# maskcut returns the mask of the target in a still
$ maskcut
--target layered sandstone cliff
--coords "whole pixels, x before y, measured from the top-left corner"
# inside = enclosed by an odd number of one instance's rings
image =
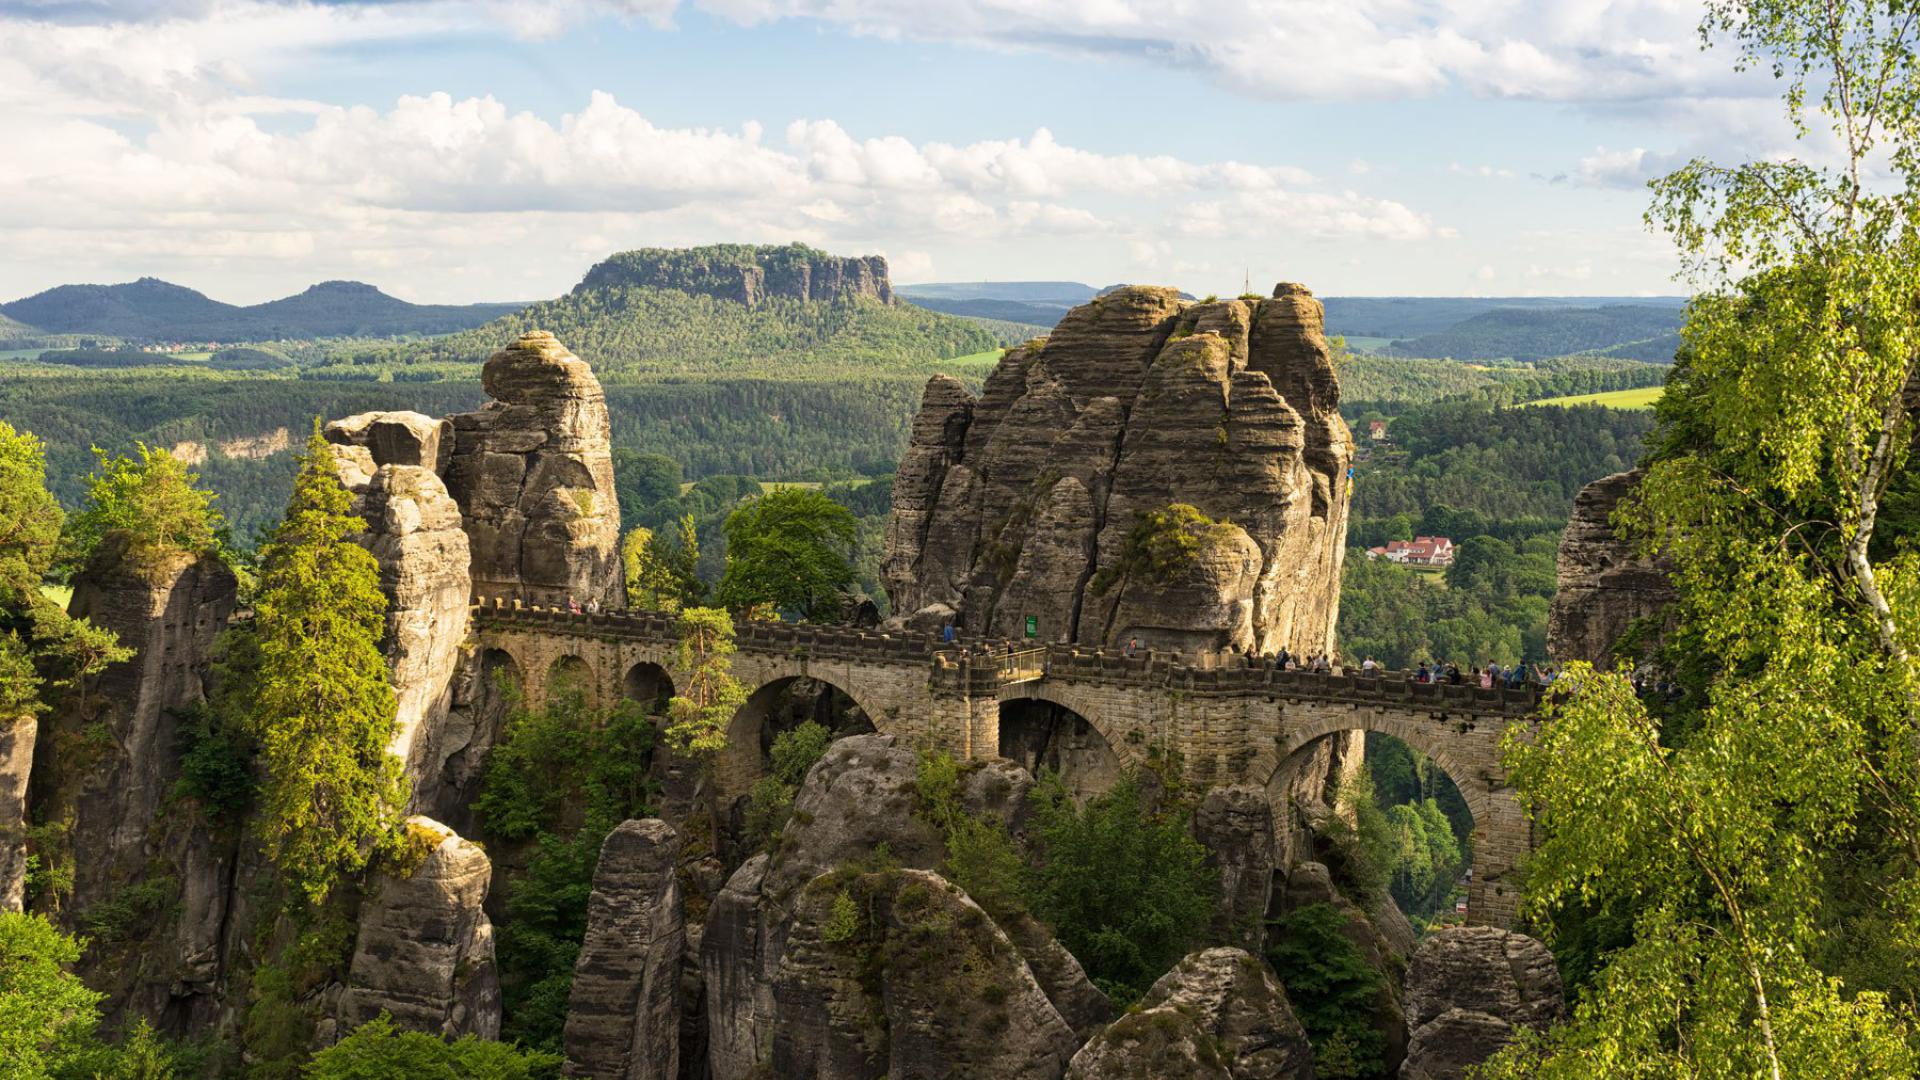
[[[976,398],[950,377],[931,380],[897,475],[883,571],[895,610],[906,620],[929,628],[951,619],[972,632],[1019,636],[1031,616],[1041,639],[1191,649],[1230,646],[1315,652],[1332,648],[1349,500],[1350,434],[1337,412],[1339,389],[1322,329],[1322,307],[1303,286],[1282,283],[1270,298],[1192,304],[1167,288],[1130,287],[1071,310],[1051,335],[1006,353]]]
[[[893,299],[886,260],[881,256],[835,257],[799,244],[778,247],[717,245],[687,249],[644,249],[619,253],[592,267],[573,292],[624,286],[672,289],[726,300],[754,307],[773,297],[809,301],[831,301],[864,298],[890,304]]]
[[[1624,658],[1646,664],[1676,595],[1664,559],[1638,557],[1630,543],[1617,534],[1611,521],[1615,511],[1640,480],[1641,470],[1615,474],[1590,483],[1576,496],[1573,512],[1562,538],[1557,559],[1558,589],[1549,616],[1548,651],[1557,662],[1586,661],[1605,668]],[[1630,631],[1653,631],[1635,634],[1637,641],[1628,641]]]

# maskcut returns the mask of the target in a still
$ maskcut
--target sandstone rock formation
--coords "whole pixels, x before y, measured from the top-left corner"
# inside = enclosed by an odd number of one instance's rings
[[[890,736],[864,735],[838,739],[805,778],[776,853],[751,858],[736,871],[709,909],[700,946],[708,1022],[710,1074],[717,1080],[747,1077],[769,1067],[768,1051],[791,1025],[818,1027],[812,1008],[853,1008],[853,989],[830,990],[839,961],[808,959],[805,979],[794,974],[787,958],[790,946],[821,913],[805,906],[819,900],[817,880],[864,860],[883,845],[896,865],[909,870],[935,870],[945,856],[942,832],[916,813],[916,753]],[[959,906],[977,912],[972,902],[939,900],[940,920],[959,919],[967,932],[948,944],[956,950],[982,949],[1002,978],[1037,988],[1036,1015],[1051,1016],[1039,1041],[1050,1046],[1056,1022],[1066,1034],[1102,1022],[1105,1003],[1075,962],[1041,928],[1016,921],[1010,930],[960,913]],[[969,763],[959,796],[966,811],[1018,828],[1025,820],[1031,777],[1006,761]],[[791,1042],[784,1052],[820,1068],[854,1068],[837,1038],[814,1032],[829,1043]],[[911,1014],[887,1012],[877,1031],[899,1023],[907,1046],[929,1021]],[[887,1060],[858,1057],[859,1068],[887,1069]],[[923,977],[964,976],[949,964]],[[800,1075],[775,1067],[775,1075]]]
[[[471,585],[476,593],[552,605],[596,600],[605,608],[625,607],[618,552],[620,518],[612,467],[609,420],[604,395],[590,368],[545,331],[532,331],[489,359],[482,371],[482,385],[493,400],[478,411],[453,416],[454,446],[445,468],[446,485],[462,511],[472,555]]]
[[[336,472],[354,497],[353,510],[370,528],[357,539],[379,562],[381,587],[389,603],[383,651],[388,659],[397,704],[396,727],[389,750],[407,764],[417,806],[429,798],[435,786],[440,736],[452,703],[454,677],[467,634],[470,596],[469,549],[460,511],[433,468],[447,424],[413,413],[365,414],[327,425],[326,436],[334,445]]]
[[[108,667],[79,702],[50,721],[56,732],[64,730],[76,738],[91,725],[104,724],[103,758],[88,761],[82,773],[77,759],[48,760],[48,778],[72,813],[72,844],[87,857],[77,860],[72,905],[80,909],[113,893],[145,867],[149,831],[175,780],[173,751],[179,723],[175,710],[203,699],[214,640],[225,627],[236,603],[237,579],[216,556],[180,553],[166,556],[150,565],[136,564],[125,535],[109,535],[75,581],[69,613],[115,633],[123,646],[137,650],[133,659]]]
[[[1263,789],[1243,785],[1209,790],[1193,816],[1193,834],[1208,851],[1208,863],[1219,872],[1218,902],[1210,932],[1211,940],[1229,942],[1256,955],[1261,953],[1265,932],[1265,922],[1272,896],[1275,846],[1273,814]]]
[[[1337,411],[1338,389],[1321,326],[1321,307],[1303,287],[1283,283],[1271,298],[1194,304],[1167,288],[1126,287],[1069,312],[1050,336],[1007,352],[975,399],[949,377],[930,380],[896,479],[882,574],[901,620],[930,628],[953,617],[971,631],[1016,637],[1032,615],[1043,639],[1188,649],[1239,646],[1312,652],[1331,649],[1347,518],[1352,440]],[[1198,514],[1164,516],[1176,504],[1197,508]]]
[[[1616,647],[1636,621],[1659,618],[1676,598],[1664,560],[1636,557],[1630,546],[1617,535],[1609,518],[1642,477],[1640,469],[1608,476],[1587,485],[1575,498],[1574,508],[1560,545],[1557,562],[1558,590],[1549,615],[1548,644],[1550,654],[1559,662],[1582,660],[1607,668],[1617,661]],[[1651,651],[1650,643],[1634,650],[1631,658],[1644,663]]]
[[[810,883],[800,895],[775,978],[771,1075],[840,1080],[877,1080],[882,1077],[1056,1078],[1079,1042],[1035,981],[1022,956],[988,915],[959,889],[935,873],[907,869],[868,874],[827,874]]]
[[[595,871],[585,938],[576,964],[565,1026],[567,1075],[608,1080],[676,1080],[680,1070],[681,959],[687,944],[680,886],[675,871],[681,845],[679,834],[663,820],[625,821],[605,839]]]
[[[621,286],[675,289],[757,307],[770,298],[822,301],[867,298],[888,304],[894,300],[884,257],[837,257],[797,244],[780,247],[718,245],[681,250],[645,249],[619,253],[594,266],[575,288],[574,293]]]
[[[1402,1080],[1461,1080],[1469,1068],[1486,1060],[1509,1042],[1519,1027],[1543,1030],[1561,1016],[1564,1007],[1562,983],[1551,952],[1537,940],[1520,934],[1488,927],[1460,927],[1438,931],[1425,938],[1415,954],[1406,981],[1407,1022],[1410,1036],[1406,1058],[1399,1074]]]
[[[1138,1007],[1093,1039],[1074,1056],[1066,1075],[1071,1080],[1117,1080],[1135,1077],[1208,1077],[1223,1080],[1313,1080],[1312,1050],[1281,985],[1262,960],[1238,948],[1217,947],[1190,954],[1154,985]]]
[[[430,846],[412,873],[376,874],[360,912],[359,929],[340,1008],[341,1033],[386,1012],[398,1027],[450,1037],[468,1034],[497,1039],[501,1020],[500,986],[494,962],[493,928],[482,907],[492,877],[491,863],[482,849],[430,819],[415,816],[406,823],[411,839]]]
[[[26,715],[0,719],[0,912],[22,910],[26,868],[27,795],[32,761],[39,725],[36,716]]]

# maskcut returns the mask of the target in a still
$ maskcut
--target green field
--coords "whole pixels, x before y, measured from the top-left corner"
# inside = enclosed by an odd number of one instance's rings
[[[1651,409],[1661,396],[1664,388],[1655,386],[1601,393],[1567,396],[1544,399],[1525,403],[1530,406],[1557,406],[1598,405],[1614,409],[1643,410]]]

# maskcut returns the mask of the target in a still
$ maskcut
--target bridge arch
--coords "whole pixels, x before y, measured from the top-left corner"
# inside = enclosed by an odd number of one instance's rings
[[[600,704],[601,688],[593,666],[590,661],[576,653],[569,652],[555,657],[548,666],[544,683],[546,700],[550,701],[557,694],[579,691],[590,709]]]
[[[1305,767],[1318,753],[1346,733],[1373,732],[1391,736],[1433,760],[1457,788],[1472,819],[1468,920],[1500,926],[1511,925],[1518,912],[1518,865],[1530,847],[1530,826],[1497,758],[1498,732],[1480,731],[1473,720],[1450,720],[1446,715],[1415,710],[1341,709],[1321,710],[1288,725],[1276,743],[1276,762],[1265,783],[1274,808],[1282,860],[1295,861],[1292,842],[1299,828],[1291,797]],[[1351,771],[1362,764],[1356,755],[1346,761]]]
[[[648,659],[637,659],[629,665],[622,680],[622,697],[640,703],[651,712],[664,712],[668,700],[675,694],[676,684],[672,674],[664,664]]]
[[[720,751],[715,770],[717,786],[723,797],[735,798],[746,793],[765,772],[766,756],[775,735],[808,719],[822,719],[816,707],[814,715],[795,717],[790,699],[796,690],[818,694],[827,712],[845,715],[845,721],[826,724],[836,737],[881,731],[884,718],[870,709],[855,690],[841,681],[813,671],[798,670],[785,673],[763,672],[756,680],[757,684],[729,721],[725,748]]]
[[[1009,685],[1000,691],[994,752],[1021,765],[1036,776],[1047,767],[1056,770],[1076,800],[1102,793],[1118,781],[1124,769],[1138,758],[1132,747],[1116,738],[1102,718],[1104,710],[1073,686],[1035,681]]]

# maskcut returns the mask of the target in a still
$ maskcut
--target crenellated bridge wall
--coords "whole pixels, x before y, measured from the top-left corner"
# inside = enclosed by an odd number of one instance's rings
[[[1539,702],[1535,691],[1414,683],[1393,672],[1373,677],[1277,671],[1265,666],[1191,664],[1164,653],[1126,656],[1115,650],[1058,644],[1021,652],[1011,664],[1000,648],[946,645],[933,636],[797,624],[746,622],[738,624],[733,674],[753,691],[795,678],[818,679],[846,693],[880,731],[970,757],[998,754],[1001,703],[1024,698],[1069,708],[1099,732],[1124,764],[1145,761],[1151,748],[1181,754],[1189,778],[1204,784],[1252,783],[1273,789],[1318,741],[1336,733],[1363,730],[1391,734],[1433,758],[1456,783],[1474,817],[1469,919],[1505,927],[1517,916],[1517,870],[1531,845],[1530,829],[1501,764],[1498,746],[1510,727],[1530,724]],[[509,661],[530,703],[543,702],[554,673],[573,670],[601,702],[652,692],[661,677],[677,681],[673,654],[678,636],[674,616],[655,612],[574,613],[493,599],[476,602],[472,620],[476,647]],[[716,767],[716,781],[723,794],[743,794],[761,774],[759,720],[743,707]]]

